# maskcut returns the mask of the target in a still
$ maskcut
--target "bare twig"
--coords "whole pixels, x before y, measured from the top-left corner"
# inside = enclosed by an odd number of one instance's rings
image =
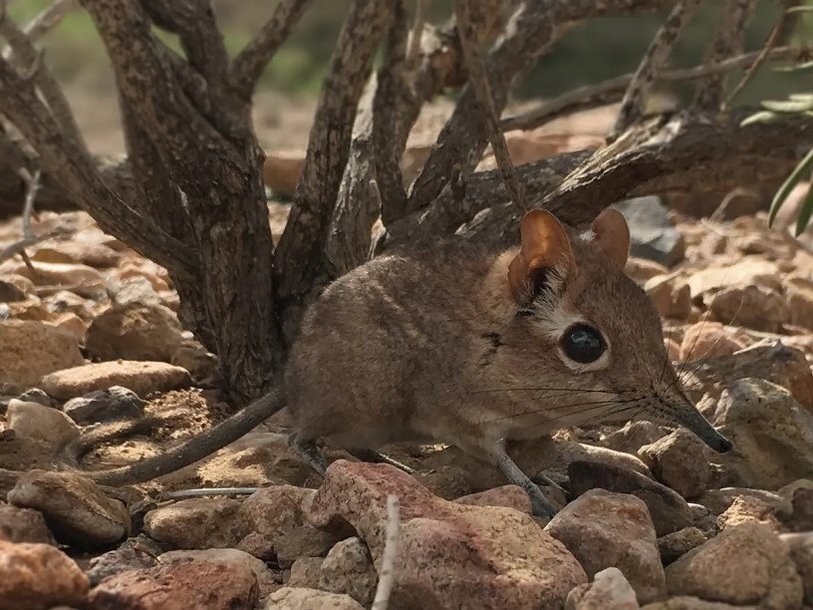
[[[491,89],[495,109],[499,115],[506,104],[510,89],[517,77],[529,69],[541,54],[566,31],[565,25],[576,23],[589,17],[641,13],[661,8],[664,2],[660,0],[606,0],[602,2],[591,0],[571,0],[567,2],[550,2],[546,0],[526,0],[512,15],[503,35],[497,41],[485,62],[485,69]],[[410,213],[427,206],[439,195],[448,181],[453,166],[459,163],[466,174],[480,162],[487,142],[487,128],[482,122],[476,120],[479,110],[476,95],[471,87],[466,87],[460,97],[452,115],[444,127],[420,175],[412,187],[406,210]]]
[[[57,0],[34,18],[25,26],[23,31],[30,41],[35,42],[52,30],[61,22],[63,18],[77,7],[77,0]]]
[[[257,82],[266,66],[282,44],[286,40],[292,29],[304,12],[311,0],[282,0],[277,6],[272,16],[263,26],[255,38],[250,41],[239,53],[231,63],[231,79],[238,96],[244,99],[250,99]]]
[[[634,78],[634,74],[630,73],[595,84],[577,88],[542,104],[538,107],[518,115],[506,118],[501,121],[501,128],[505,131],[534,129],[560,116],[576,111],[618,101]],[[773,49],[748,53],[711,64],[704,64],[690,68],[666,71],[657,76],[656,82],[678,82],[700,78],[710,74],[726,72],[751,65],[762,56],[766,60],[775,61],[805,57],[811,52],[805,48],[782,47]]]
[[[780,5],[780,14],[778,20],[772,28],[761,50],[753,62],[747,69],[737,84],[732,90],[722,104],[723,111],[732,104],[732,103],[754,76],[759,67],[770,57],[775,45],[780,41],[780,35],[784,28],[787,20],[787,10],[791,4],[795,3],[798,0],[784,0]]]
[[[371,71],[372,58],[393,18],[392,2],[388,0],[355,0],[343,27],[326,76],[309,139],[308,150],[294,198],[294,202],[284,231],[277,248],[278,276],[280,280],[277,292],[278,299],[286,305],[300,304],[313,289],[324,284],[316,278],[329,278],[323,250],[341,181],[347,161],[354,120],[359,100]],[[297,319],[302,310],[290,309],[293,320]]]
[[[457,0],[455,4],[455,13],[470,84],[474,90],[482,113],[482,117],[487,125],[487,135],[505,184],[517,206],[521,209],[527,209],[527,205],[516,177],[513,164],[510,157],[504,135],[500,129],[499,118],[497,113],[486,73],[474,39],[474,28],[471,19],[469,0]]]
[[[744,45],[745,29],[753,14],[757,0],[729,0],[724,7],[719,28],[708,50],[705,61],[712,62],[731,57],[743,52]],[[718,111],[722,103],[727,79],[725,73],[717,73],[709,76],[698,83],[692,105],[704,111]]]
[[[51,113],[64,132],[77,146],[86,151],[86,145],[73,113],[61,88],[43,64],[43,52],[35,48],[31,38],[19,28],[15,22],[7,15],[4,8],[5,0],[0,0],[0,36],[7,40],[10,49],[3,51],[2,57],[10,62],[12,66],[20,70],[24,80],[32,79],[46,102]]]
[[[414,66],[420,57],[423,32],[426,21],[426,16],[431,0],[415,0],[415,12],[414,21],[409,36],[408,50],[406,54],[407,61],[410,66]]]
[[[658,75],[664,68],[673,47],[683,29],[687,25],[698,9],[703,0],[681,0],[674,7],[667,18],[654,37],[624,95],[617,119],[612,130],[612,135],[619,135],[644,115],[646,97]]]
[[[23,234],[23,238],[26,239],[33,237],[31,226],[31,220],[33,213],[35,197],[40,187],[41,170],[37,170],[33,176],[25,176],[28,186],[24,204],[22,219]]]
[[[377,88],[377,79],[374,74],[368,82],[356,115],[349,157],[340,186],[325,246],[325,256],[331,267],[331,272],[334,277],[338,277],[366,261],[370,246],[372,226],[380,213],[380,200],[371,198],[372,191],[369,186],[375,179],[375,163],[376,151],[372,140],[373,122],[373,98]]]
[[[398,539],[400,526],[399,505],[398,498],[394,495],[387,495],[387,519],[384,548],[381,558],[379,572],[379,578],[374,599],[370,610],[386,610],[388,606],[394,579],[395,563],[398,551]]]
[[[395,0],[394,5],[394,19],[387,36],[385,47],[385,61],[377,74],[377,85],[373,102],[372,140],[373,160],[378,188],[378,192],[381,197],[381,217],[384,224],[402,215],[407,200],[400,163],[411,124],[401,119],[396,110],[404,101],[405,93],[413,89],[411,79],[420,55],[413,61],[407,57],[407,27],[404,0]],[[425,0],[416,0],[420,3]]]

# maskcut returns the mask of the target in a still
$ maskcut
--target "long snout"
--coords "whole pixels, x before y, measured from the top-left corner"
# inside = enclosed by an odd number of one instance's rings
[[[719,433],[703,415],[693,406],[688,402],[683,404],[675,411],[675,415],[678,421],[697,436],[701,440],[712,449],[719,453],[725,453],[730,451],[733,447],[732,442]]]

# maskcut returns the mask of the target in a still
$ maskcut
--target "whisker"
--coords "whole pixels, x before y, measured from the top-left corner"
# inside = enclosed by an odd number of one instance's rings
[[[605,418],[609,416],[615,417],[634,410],[639,411],[637,410],[643,411],[645,406],[638,406],[639,401],[634,401],[637,403],[622,408],[608,411],[603,411],[578,422],[578,426],[590,425],[594,423],[600,422]],[[556,418],[552,418],[546,421],[535,424],[529,427],[530,429],[554,422],[562,420],[572,415],[573,414],[568,414]],[[588,409],[591,411],[595,409]]]
[[[543,407],[518,413],[509,414],[480,422],[480,425],[484,425],[513,418],[543,413],[557,412],[563,409],[579,409],[584,407],[588,407],[585,412],[594,410],[605,406],[620,405],[644,400],[645,397],[635,397],[637,398],[626,400],[612,400],[592,401],[562,405],[555,407]],[[568,411],[559,417],[549,418],[545,421],[556,421],[565,417],[569,416],[579,411]]]
[[[533,387],[508,387],[504,388],[497,388],[469,391],[463,395],[504,392],[546,391],[557,392],[597,393],[621,395],[633,392],[631,391],[604,390],[596,389],[570,388]]]

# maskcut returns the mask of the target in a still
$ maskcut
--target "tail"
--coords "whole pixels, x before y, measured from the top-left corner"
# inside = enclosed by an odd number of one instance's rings
[[[276,389],[255,401],[239,412],[211,429],[164,453],[126,466],[108,470],[82,473],[96,482],[104,485],[117,486],[145,482],[181,469],[208,456],[240,438],[284,407],[280,394]]]
[[[95,426],[61,448],[59,454],[60,460],[68,467],[74,469],[80,469],[79,460],[97,444],[128,438],[134,435],[148,433],[161,425],[166,424],[174,418],[164,418],[151,416],[137,419],[100,424]]]

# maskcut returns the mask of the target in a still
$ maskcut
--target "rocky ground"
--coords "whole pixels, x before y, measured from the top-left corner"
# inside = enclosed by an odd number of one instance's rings
[[[196,608],[370,608],[385,547],[388,494],[400,500],[400,536],[390,608],[494,608],[700,610],[813,608],[813,242],[809,234],[796,241],[781,229],[767,229],[764,214],[727,220],[691,220],[650,200],[623,204],[636,240],[627,272],[644,287],[663,316],[667,348],[687,378],[688,392],[702,411],[737,447],[736,455],[715,455],[691,434],[641,421],[621,426],[566,430],[551,438],[510,448],[526,472],[545,471],[565,489],[544,488],[562,510],[549,524],[531,517],[528,497],[491,468],[467,463],[455,449],[439,446],[397,446],[387,452],[416,469],[414,477],[388,466],[360,463],[341,451],[327,451],[334,462],[324,480],[310,472],[286,446],[284,412],[211,458],[156,481],[126,489],[103,488],[61,463],[58,449],[98,423],[156,415],[162,423],[144,434],[98,447],[82,458],[81,469],[108,468],[151,456],[225,418],[232,410],[219,397],[216,361],[177,321],[178,298],[165,271],[104,233],[85,213],[41,214],[32,227],[36,233],[62,228],[60,236],[29,250],[33,270],[16,257],[0,265],[0,610],[63,608],[165,610]],[[259,486],[252,495],[166,499],[169,491],[222,486]],[[531,158],[552,145],[580,147],[592,136],[584,131],[562,137],[543,134],[544,145],[519,141]],[[21,237],[19,218],[0,225],[0,250]],[[270,205],[272,230],[278,237],[288,210],[284,203]]]

